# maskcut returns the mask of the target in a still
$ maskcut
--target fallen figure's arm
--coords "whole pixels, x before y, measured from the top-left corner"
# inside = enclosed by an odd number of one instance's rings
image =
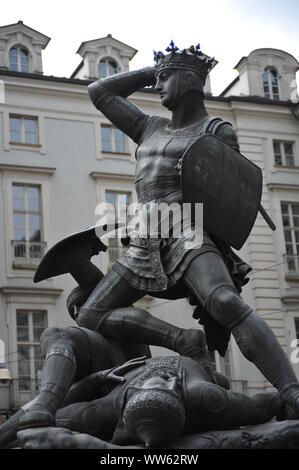
[[[202,433],[182,436],[166,445],[163,445],[163,449],[263,449],[299,449],[299,420],[289,420],[281,422],[270,422],[238,429],[219,431],[210,431]],[[114,450],[135,449],[144,448],[144,446],[122,446],[114,445],[92,436],[85,434],[75,433],[67,429],[61,428],[49,428],[37,428],[20,431],[17,436],[20,447],[24,449],[110,449]]]
[[[70,404],[97,399],[105,395],[116,386],[125,382],[125,378],[124,375],[130,371],[144,364],[147,356],[142,356],[144,357],[135,358],[119,366],[106,370],[93,373],[77,382],[72,385],[60,407],[64,407]]]

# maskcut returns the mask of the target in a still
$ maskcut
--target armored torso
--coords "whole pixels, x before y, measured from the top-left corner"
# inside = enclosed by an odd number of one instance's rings
[[[179,170],[175,168],[185,151],[194,140],[207,132],[216,133],[218,126],[230,125],[219,118],[214,118],[208,115],[200,121],[190,126],[180,129],[172,129],[168,119],[155,116],[146,116],[140,135],[136,152],[136,161],[135,185],[139,202],[143,204],[153,202],[172,204],[174,202],[183,203]],[[208,234],[204,231],[201,245],[192,247],[192,249],[185,248],[185,242],[192,242],[195,233],[190,225],[181,236],[175,237],[170,234],[169,238],[139,237],[131,236],[130,248],[114,264],[112,268],[137,289],[150,293],[162,292],[177,285],[192,260],[199,255],[208,252],[214,252],[221,255],[220,251]],[[178,292],[177,298],[182,297],[182,293]],[[243,273],[239,277],[244,278]],[[238,274],[239,269],[235,269]]]
[[[136,161],[135,185],[139,202],[145,203],[151,201],[172,203],[173,202],[183,203],[179,172],[175,167],[185,151],[194,140],[205,132],[211,120],[211,116],[206,116],[203,120],[191,126],[181,129],[171,129],[169,119],[153,116],[148,119],[146,129],[139,143],[136,153]]]

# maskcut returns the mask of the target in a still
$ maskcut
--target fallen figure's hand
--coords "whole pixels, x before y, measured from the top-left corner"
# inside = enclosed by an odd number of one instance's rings
[[[22,430],[17,433],[17,438],[19,446],[23,449],[120,449],[121,447],[110,444],[98,438],[89,435],[71,431],[65,428],[48,427],[44,428],[37,428]],[[141,446],[128,446],[126,448],[138,448]]]
[[[22,430],[17,433],[17,437],[18,443],[22,449],[52,449],[73,448],[72,444],[74,433],[68,429],[52,427],[44,427],[42,428],[35,428]]]
[[[77,433],[64,428],[47,427],[45,428],[37,428],[22,430],[17,433],[17,438],[19,446],[23,449],[84,449],[91,448],[102,449],[106,448],[106,443],[89,435]]]
[[[63,402],[62,407],[64,407],[72,403],[76,403],[84,401],[91,401],[107,394],[110,389],[122,384],[126,381],[125,374],[138,367],[144,365],[147,358],[145,355],[141,357],[135,358],[123,364],[107,370],[95,372],[73,384]]]
[[[127,373],[142,365],[144,365],[147,358],[146,356],[141,356],[143,357],[134,358],[121,365],[105,371],[97,372],[98,378],[102,377],[106,382],[116,383],[121,383],[125,382],[125,378],[123,376]]]

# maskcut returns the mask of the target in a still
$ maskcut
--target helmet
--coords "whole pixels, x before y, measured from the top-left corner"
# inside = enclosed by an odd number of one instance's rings
[[[151,447],[172,440],[181,435],[185,425],[185,407],[182,399],[177,393],[159,388],[160,389],[141,389],[135,392],[128,400],[123,411],[122,419],[125,427],[131,436],[144,443],[146,447]]]

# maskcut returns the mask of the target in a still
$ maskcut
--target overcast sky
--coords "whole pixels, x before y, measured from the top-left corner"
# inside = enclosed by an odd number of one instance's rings
[[[139,50],[131,64],[131,70],[153,63],[153,50],[164,50],[172,39],[181,49],[200,42],[202,51],[215,57],[219,63],[211,73],[212,90],[215,95],[219,94],[237,74],[233,68],[242,56],[247,56],[254,48],[271,47],[284,50],[294,55],[299,61],[299,0],[175,0],[171,1],[159,0],[91,0],[87,1],[77,0],[14,0],[10,2],[6,0],[1,3],[1,25],[11,24],[21,20],[29,26],[50,37],[51,40],[43,54],[44,73],[48,75],[64,76],[69,77],[81,60],[76,52],[81,42],[106,36],[109,32],[113,37]]]

